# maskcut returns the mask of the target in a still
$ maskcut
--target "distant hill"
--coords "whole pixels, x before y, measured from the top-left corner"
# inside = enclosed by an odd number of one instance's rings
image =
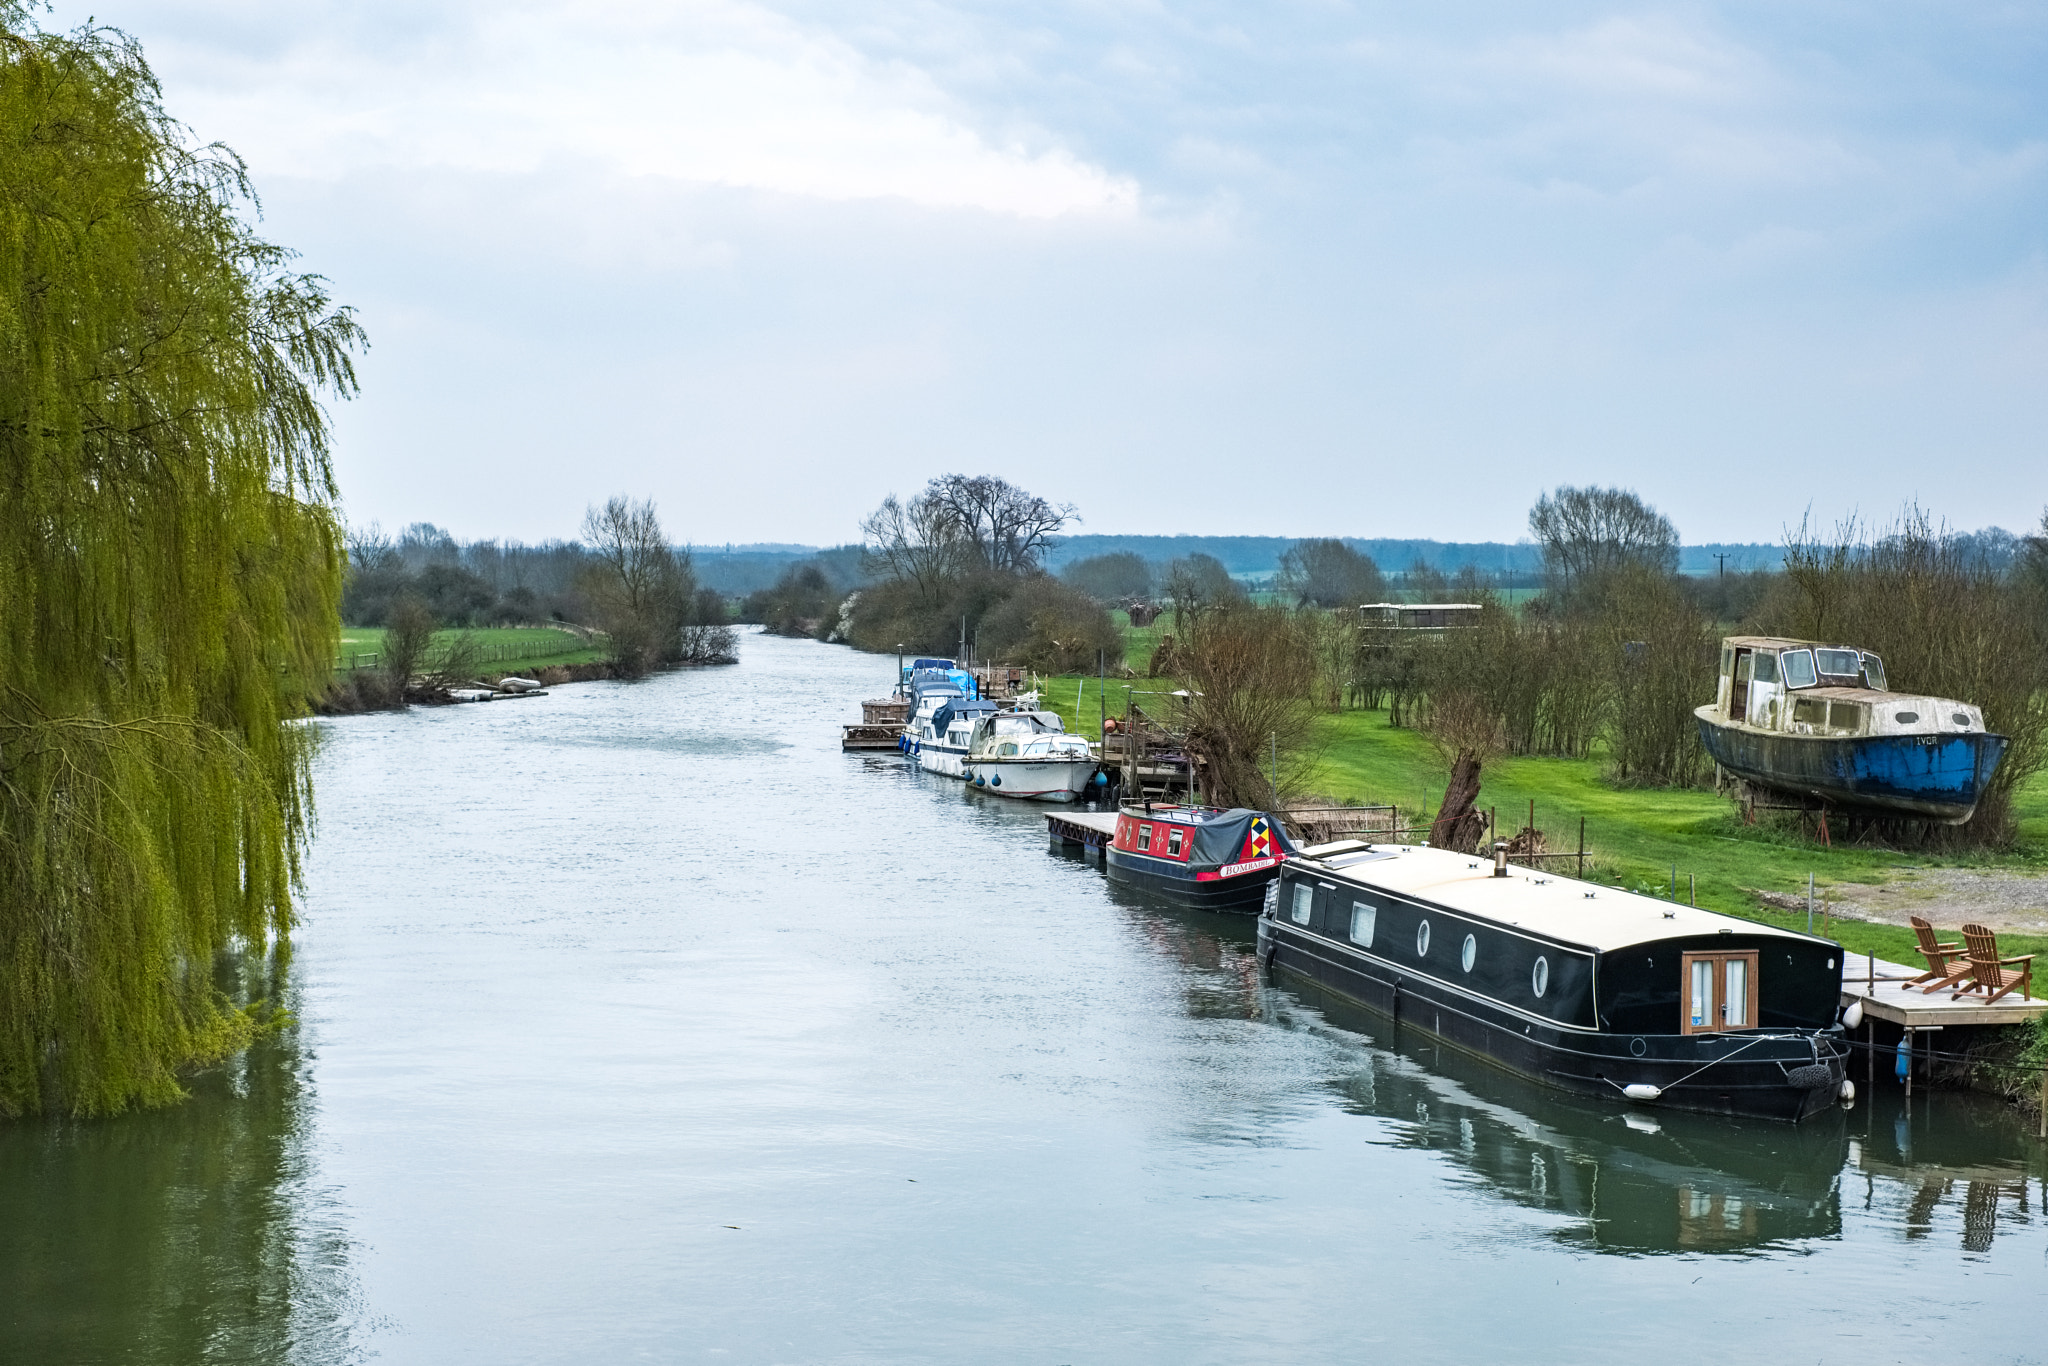
[[[1156,563],[1199,552],[1216,558],[1236,577],[1258,579],[1276,573],[1281,555],[1300,538],[1244,536],[1127,536],[1086,534],[1065,538],[1047,557],[1047,567],[1055,571],[1074,561],[1111,553],[1131,552]],[[743,595],[771,585],[789,566],[815,559],[837,586],[850,587],[859,582],[859,546],[815,547],[781,543],[689,547],[699,583],[724,594]],[[1467,543],[1385,538],[1345,538],[1348,545],[1370,556],[1383,572],[1400,573],[1419,561],[1448,575],[1470,565],[1491,576],[1532,580],[1541,570],[1541,550],[1533,543]],[[1724,554],[1728,570],[1777,569],[1782,561],[1782,546],[1765,543],[1714,543],[1680,548],[1680,571],[1691,576],[1715,573]]]

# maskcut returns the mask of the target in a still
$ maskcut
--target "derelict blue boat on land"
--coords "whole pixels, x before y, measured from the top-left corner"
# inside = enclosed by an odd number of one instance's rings
[[[1987,731],[1977,706],[1948,699],[1890,692],[1878,656],[1852,647],[1769,637],[1730,637],[1723,642],[1716,702],[1695,710],[1703,745],[1723,770],[1757,786],[1837,806],[1953,824],[1967,822],[1987,788],[2009,741]]]

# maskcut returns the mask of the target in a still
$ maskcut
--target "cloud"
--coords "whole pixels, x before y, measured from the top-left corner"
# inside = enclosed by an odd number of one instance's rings
[[[891,198],[934,209],[969,209],[1032,218],[1085,214],[1130,215],[1139,207],[1138,184],[1078,158],[1040,129],[984,127],[913,65],[870,59],[834,36],[742,0],[688,0],[680,5],[595,0],[579,4],[504,4],[452,11],[440,26],[389,36],[368,25],[319,24],[269,43],[152,52],[182,77],[176,108],[196,129],[234,144],[261,173],[331,180],[369,168],[530,173],[561,159],[589,163],[624,175],[837,200]]]

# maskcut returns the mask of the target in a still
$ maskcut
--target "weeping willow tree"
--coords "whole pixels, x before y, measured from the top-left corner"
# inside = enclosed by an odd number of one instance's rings
[[[293,722],[332,669],[342,560],[320,393],[353,394],[359,330],[349,310],[332,306],[319,278],[290,272],[288,253],[253,236],[242,214],[255,204],[240,161],[222,147],[195,147],[168,115],[138,46],[114,30],[46,34],[0,0],[0,1112],[100,1114],[177,1099],[180,1070],[239,1050],[258,1027],[258,1015],[219,990],[215,971],[227,955],[283,945],[310,814],[309,734]]]

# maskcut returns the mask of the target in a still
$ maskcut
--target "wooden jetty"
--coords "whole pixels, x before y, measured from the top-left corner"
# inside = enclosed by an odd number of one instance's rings
[[[901,697],[867,699],[862,702],[863,719],[861,723],[847,724],[842,729],[842,751],[895,750],[900,748],[900,738],[908,722],[909,700]]]
[[[1115,839],[1117,816],[1114,812],[1095,813],[1076,811],[1046,812],[1050,838],[1054,843],[1080,846],[1091,851],[1102,851]]]
[[[1934,1029],[1946,1027],[1995,1026],[2025,1023],[2048,1012],[2048,1000],[2025,999],[2013,994],[1987,1005],[1981,996],[1967,994],[1952,1000],[1953,988],[1941,988],[1930,994],[1907,984],[1925,970],[1845,952],[1843,960],[1843,1004],[1860,1001],[1864,1016],[1909,1029]]]

